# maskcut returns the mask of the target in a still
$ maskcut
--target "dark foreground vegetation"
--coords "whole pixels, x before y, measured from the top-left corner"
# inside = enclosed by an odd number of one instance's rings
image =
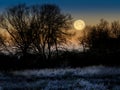
[[[70,38],[74,35],[76,35],[74,33],[70,33],[69,30],[71,28],[72,24],[72,20],[71,15],[67,14],[63,14],[58,6],[49,4],[28,6],[24,4],[20,4],[9,8],[0,15],[0,28],[6,33],[4,36],[4,33],[0,33],[0,47],[1,51],[0,58],[0,70],[17,70],[28,69],[49,68],[53,68],[74,67],[80,67],[94,65],[118,66],[119,66],[120,46],[120,26],[119,21],[115,21],[110,24],[105,20],[103,19],[102,18],[99,24],[95,26],[86,27],[83,31],[83,36],[79,38],[78,37],[78,41],[83,47],[83,51],[79,51],[63,49],[64,45],[69,43]],[[6,50],[8,54],[1,52],[5,52]],[[13,49],[14,46],[14,51]]]
[[[69,52],[65,52],[60,55],[62,56],[57,57],[53,57],[49,60],[50,59],[45,59],[44,61],[43,57],[38,54],[27,54],[27,56],[26,57],[22,57],[18,59],[18,57],[17,56],[13,56],[1,54],[0,57],[1,58],[0,61],[0,70],[5,71],[12,70],[16,70],[33,69],[38,69],[42,68],[40,69],[47,68],[59,68],[72,67],[70,68],[83,67],[97,65],[114,66],[118,66],[120,65],[119,60],[119,58],[120,52],[113,53],[107,54],[101,54],[88,52],[84,53],[76,52],[73,51]]]

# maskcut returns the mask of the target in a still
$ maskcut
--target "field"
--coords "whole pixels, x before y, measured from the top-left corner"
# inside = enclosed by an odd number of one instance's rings
[[[0,90],[120,90],[120,68],[118,67],[114,67],[96,66],[92,66],[88,67],[80,68],[75,68],[57,69],[51,69],[33,70],[17,71],[9,72],[1,72],[0,75]]]

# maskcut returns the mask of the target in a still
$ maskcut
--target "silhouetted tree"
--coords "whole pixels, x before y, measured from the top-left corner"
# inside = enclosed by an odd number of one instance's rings
[[[12,38],[12,40],[15,45],[18,49],[19,50],[21,51],[23,55],[26,55],[30,46],[32,42],[31,39],[32,41],[32,30],[30,28],[30,24],[32,20],[31,21],[31,16],[29,7],[24,4],[19,4],[21,5],[17,5],[7,9],[5,13],[3,13],[3,17],[2,18],[4,19],[1,19],[1,24],[2,28],[6,29]]]
[[[40,10],[41,19],[41,23],[43,23],[42,25],[43,35],[42,39],[46,41],[43,42],[47,43],[45,45],[47,44],[48,50],[48,58],[52,57],[51,56],[51,47],[54,46],[55,46],[57,54],[58,54],[58,43],[61,44],[59,43],[64,43],[66,40],[66,36],[70,35],[65,31],[70,27],[71,21],[71,17],[70,15],[66,15],[62,14],[59,7],[55,5],[49,4],[44,4],[46,5],[42,5],[40,9],[41,11]]]
[[[90,30],[88,33],[86,38],[85,39],[87,40],[83,40],[83,43],[88,44],[86,45],[90,50],[94,50],[105,51],[103,50],[107,49],[107,44],[108,46],[107,42],[110,37],[109,33],[110,31],[109,30],[109,26],[108,22],[102,19],[101,19],[99,24],[90,28],[89,30]]]

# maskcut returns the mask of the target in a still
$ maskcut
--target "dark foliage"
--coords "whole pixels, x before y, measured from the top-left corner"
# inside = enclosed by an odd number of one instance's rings
[[[51,68],[61,68],[70,67],[74,68],[79,67],[83,67],[95,65],[99,65],[112,66],[118,66],[120,65],[119,62],[118,57],[119,59],[120,53],[120,52],[105,54],[106,53],[95,53],[87,52],[83,53],[85,52],[71,51],[72,52],[65,51],[67,52],[62,53],[60,57],[59,55],[59,58],[55,57],[52,57],[51,60],[44,60],[42,55],[36,54],[27,54],[27,56],[25,57],[21,56],[23,57],[18,58],[18,56],[16,56],[0,54],[0,70],[3,71],[10,71],[17,70],[34,69]]]

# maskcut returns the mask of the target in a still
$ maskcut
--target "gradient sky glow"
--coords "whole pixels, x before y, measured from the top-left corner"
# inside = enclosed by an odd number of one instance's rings
[[[59,6],[63,12],[68,13],[70,13],[74,19],[82,19],[87,23],[85,24],[92,25],[98,23],[101,18],[103,18],[109,21],[118,20],[120,20],[120,0],[0,0],[0,10],[4,10],[3,9],[8,7],[14,5],[21,3],[25,3],[30,5],[35,4],[44,4],[46,3],[55,4]]]

